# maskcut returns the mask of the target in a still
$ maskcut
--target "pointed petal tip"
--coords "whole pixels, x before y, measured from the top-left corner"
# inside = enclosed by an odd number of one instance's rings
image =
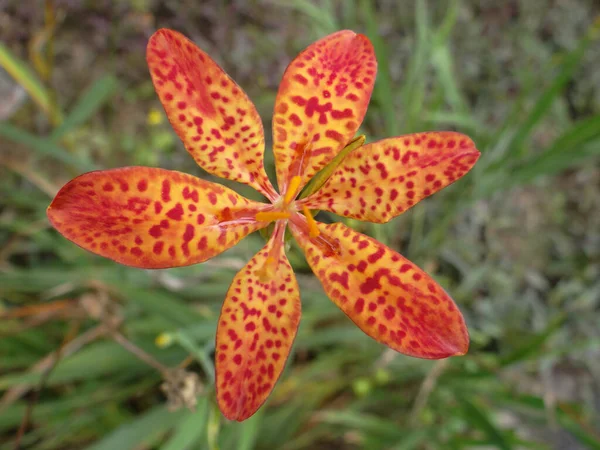
[[[156,45],[156,40],[162,37],[173,37],[181,34],[176,31],[171,29],[165,28],[159,28],[151,35],[148,41],[146,48],[146,54],[147,60],[150,55],[151,48]]]
[[[461,314],[458,312],[460,316],[458,325],[455,330],[445,333],[441,330],[438,335],[438,344],[427,349],[418,349],[412,348],[410,353],[402,352],[410,356],[425,359],[435,360],[467,355],[470,344],[470,339],[467,327]],[[426,350],[428,353],[422,353],[421,350]]]
[[[219,408],[222,414],[227,420],[231,421],[242,422],[250,418],[257,413],[260,408],[263,404],[258,405],[257,409],[250,410],[244,408],[244,402],[239,401],[239,406],[235,409],[233,409],[226,407],[219,402]],[[218,395],[218,388],[217,391],[217,398],[219,398]]]
[[[466,355],[468,352],[470,344],[469,336],[466,328],[462,331],[464,331],[458,338],[456,342],[452,343],[448,343],[449,354],[446,357],[462,356]]]

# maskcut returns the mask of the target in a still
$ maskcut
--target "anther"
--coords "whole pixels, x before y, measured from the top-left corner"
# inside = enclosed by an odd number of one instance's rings
[[[263,212],[259,212],[255,215],[255,219],[260,222],[270,222],[278,220],[291,218],[291,213],[287,211],[267,211]]]
[[[314,219],[309,209],[305,206],[304,207],[303,205],[302,210],[306,218],[309,231],[309,237],[314,238],[320,235],[320,232]]]
[[[302,180],[302,176],[294,176],[290,181],[288,186],[284,197],[284,201],[285,205],[287,205],[294,200],[297,195],[297,191],[299,187]]]

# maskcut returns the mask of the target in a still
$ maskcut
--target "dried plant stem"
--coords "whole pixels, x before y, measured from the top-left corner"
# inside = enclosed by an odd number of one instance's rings
[[[61,345],[52,355],[53,356],[48,366],[44,368],[38,384],[38,387],[29,400],[18,430],[15,439],[14,450],[19,450],[21,447],[21,440],[29,424],[33,411],[34,407],[38,400],[40,392],[42,391],[52,372],[63,355],[64,350],[67,345],[72,342],[80,327],[81,323],[77,320],[76,322],[72,322],[70,328],[65,336]]]
[[[103,325],[100,325],[83,333],[70,341],[66,343],[57,350],[49,354],[32,366],[29,372],[41,373],[50,369],[57,363],[60,358],[64,358],[70,356],[84,346],[105,334],[107,330]],[[26,383],[15,386],[6,391],[0,400],[0,413],[17,400],[29,391],[32,385],[31,383]]]
[[[417,394],[413,408],[411,413],[411,417],[410,421],[412,426],[417,425],[419,418],[421,412],[425,406],[439,378],[447,367],[449,363],[448,359],[437,360],[425,378]]]
[[[160,372],[164,376],[168,373],[170,369],[166,366],[159,362],[153,357],[149,354],[137,346],[127,339],[120,332],[114,331],[111,333],[111,337],[119,344],[128,351],[147,364]]]

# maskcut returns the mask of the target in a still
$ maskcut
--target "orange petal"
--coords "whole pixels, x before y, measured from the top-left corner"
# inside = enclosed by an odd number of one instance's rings
[[[399,352],[415,357],[437,359],[466,353],[469,345],[468,333],[462,315],[452,300],[434,280],[415,265],[388,247],[339,223],[326,225],[318,223],[320,234],[317,238],[310,239],[304,225],[293,224],[292,231],[305,253],[308,263],[321,282],[326,293],[348,316],[358,326],[369,336]]]
[[[377,67],[374,49],[366,36],[346,30],[329,35],[309,46],[294,59],[285,71],[276,100],[273,122],[273,139],[278,181],[280,192],[285,193],[292,176],[303,176],[301,187],[317,172],[325,166],[353,137],[364,117],[374,84]]]
[[[292,269],[283,249],[285,222],[281,221],[277,226],[273,236],[264,248],[235,276],[222,308],[217,331],[216,346],[216,383],[218,404],[224,416],[232,420],[242,421],[253,415],[265,401],[272,390],[283,369],[296,334],[301,315],[298,285]]]
[[[480,154],[472,140],[466,136],[455,132],[430,132],[387,139],[366,145],[351,152],[343,161],[324,186],[315,194],[297,203],[311,209],[322,209],[347,217],[379,223],[385,223],[408,209],[423,199],[447,186],[465,175],[474,165]]]
[[[204,261],[231,247],[248,234],[269,224],[257,223],[253,217],[263,204],[250,201],[227,188],[180,172],[144,167],[127,167],[117,169],[87,173],[72,180],[61,189],[48,208],[47,213],[51,223],[61,234],[84,249],[126,265],[143,268],[164,268],[189,265]]]
[[[190,153],[202,168],[214,175],[248,184],[272,200],[276,195],[263,167],[264,137],[262,122],[254,106],[242,89],[205,53],[182,34],[168,29],[160,29],[150,39],[147,50],[147,60],[155,88],[173,127]]]

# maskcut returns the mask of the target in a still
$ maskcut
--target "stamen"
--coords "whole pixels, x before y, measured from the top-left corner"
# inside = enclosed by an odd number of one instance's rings
[[[265,254],[266,258],[263,264],[254,271],[254,273],[258,278],[261,283],[266,283],[273,279],[277,271],[277,267],[279,262],[279,254],[283,251],[282,247],[284,243],[284,239],[286,226],[285,222],[277,222],[272,236],[269,242],[270,243],[270,247]]]
[[[309,209],[305,206],[302,206],[302,210],[306,218],[309,231],[309,235],[312,239],[320,235],[320,232],[317,226],[316,222],[312,216]]]
[[[254,273],[259,279],[260,283],[265,283],[270,280],[274,278],[275,272],[274,270],[276,259],[269,255],[264,263],[261,267],[256,269]]]
[[[298,188],[302,180],[302,176],[294,176],[290,181],[286,192],[284,198],[284,204],[288,204],[296,197]]]
[[[266,211],[257,213],[255,217],[257,221],[262,222],[270,222],[283,219],[287,219],[290,217],[291,213],[287,211]]]

